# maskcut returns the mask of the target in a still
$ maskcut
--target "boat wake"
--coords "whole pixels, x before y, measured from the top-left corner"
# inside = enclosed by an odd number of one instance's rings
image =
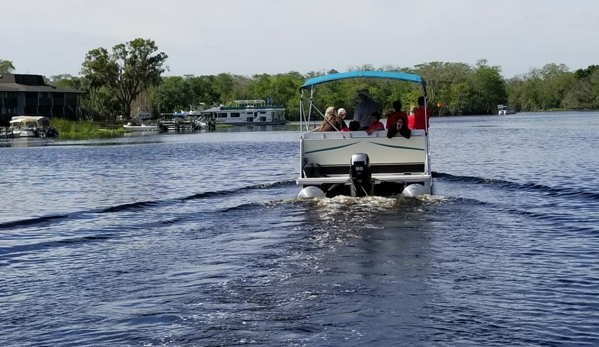
[[[483,177],[453,175],[445,173],[433,172],[433,177],[445,181],[451,182],[472,183],[476,184],[487,185],[493,188],[546,193],[549,196],[563,197],[582,198],[599,201],[599,193],[586,191],[580,188],[569,185],[565,185],[560,187],[552,187],[535,183],[519,183],[498,179],[483,178]]]
[[[43,216],[0,223],[0,229],[6,230],[27,227],[40,227],[58,223],[68,220],[72,220],[89,218],[89,215],[128,212],[145,211],[149,208],[164,207],[184,203],[189,201],[207,199],[215,197],[231,196],[250,191],[295,185],[295,181],[288,180],[271,183],[259,184],[239,188],[204,192],[180,198],[134,202],[112,206],[105,208],[83,211],[78,211],[64,214]],[[242,204],[243,205],[256,205],[256,203]],[[224,208],[225,211],[231,208]]]
[[[581,219],[581,215],[595,216],[599,210],[599,194],[585,190],[581,187],[570,185],[555,187],[534,183],[518,183],[505,180],[466,176],[459,176],[443,173],[434,173],[434,178],[440,182],[449,182],[467,185],[480,185],[484,189],[491,189],[495,194],[483,194],[483,196],[493,196],[487,201],[478,200],[476,191],[473,197],[455,199],[457,202],[477,206],[485,206],[493,211],[514,216],[519,216],[541,225],[545,228],[557,230],[564,232],[575,232],[594,235],[599,234],[598,222],[597,218],[587,218]]]
[[[58,220],[69,218],[69,214],[62,214],[60,215],[52,215],[33,218],[29,219],[19,220],[2,223],[0,223],[0,229],[9,229],[27,226],[36,225],[40,226],[45,224],[49,224],[53,221]]]

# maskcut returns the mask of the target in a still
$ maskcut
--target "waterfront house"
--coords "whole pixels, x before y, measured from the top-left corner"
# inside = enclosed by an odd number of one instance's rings
[[[4,74],[0,76],[0,124],[8,123],[13,116],[42,116],[50,118],[55,117],[76,118],[80,114],[79,109],[79,95],[84,92],[79,90],[67,88],[63,88],[47,85],[41,75],[17,74]]]

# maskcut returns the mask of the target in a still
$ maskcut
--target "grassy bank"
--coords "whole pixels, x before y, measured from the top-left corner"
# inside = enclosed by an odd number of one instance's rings
[[[106,137],[110,137],[119,136],[125,133],[125,129],[121,127],[111,129],[103,128],[100,124],[89,121],[74,121],[62,119],[53,119],[50,124],[58,130],[60,138],[83,138]]]

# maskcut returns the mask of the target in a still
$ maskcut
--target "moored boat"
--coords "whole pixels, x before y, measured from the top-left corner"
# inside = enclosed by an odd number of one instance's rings
[[[154,131],[158,131],[159,129],[158,125],[139,124],[135,124],[129,123],[122,126],[126,129],[126,130],[135,132]]]
[[[430,162],[428,129],[411,131],[410,139],[397,135],[388,139],[386,130],[374,131],[370,136],[364,131],[338,131],[321,132],[309,128],[311,116],[318,113],[323,116],[322,112],[313,103],[316,86],[324,83],[357,78],[376,78],[415,83],[421,85],[426,105],[426,84],[423,78],[417,75],[397,72],[365,71],[350,72],[333,74],[308,79],[300,88],[300,175],[296,182],[303,187],[298,197],[334,196],[338,195],[359,196],[387,196],[403,194],[409,196],[414,196],[432,193],[432,179]]]
[[[181,111],[182,112],[166,113],[161,114],[162,118],[158,123],[159,130],[164,131],[169,131],[182,132],[199,130],[207,127],[207,123],[201,120],[199,116],[194,113]]]
[[[139,107],[137,113],[137,114],[132,121],[127,123],[128,124],[123,125],[123,128],[129,131],[134,132],[141,132],[158,131],[160,127],[156,124],[152,124],[151,117],[151,113],[147,111],[142,111]]]
[[[55,128],[50,125],[50,121],[48,118],[40,116],[14,116],[9,123],[10,123],[9,131],[11,131],[13,137],[55,137],[59,135]]]
[[[284,107],[271,105],[263,100],[235,100],[232,105],[215,107],[200,111],[198,112],[207,119],[214,119],[217,124],[238,125],[282,125],[286,124],[285,111]]]
[[[509,109],[509,107],[510,106],[501,104],[497,106],[498,110],[498,115],[502,115],[515,114],[516,112],[515,110]]]

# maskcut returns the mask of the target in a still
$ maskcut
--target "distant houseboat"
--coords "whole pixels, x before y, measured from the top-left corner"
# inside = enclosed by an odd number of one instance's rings
[[[235,100],[231,106],[219,106],[196,112],[200,114],[206,119],[214,119],[217,124],[238,125],[281,125],[286,124],[285,109],[281,106],[267,105],[264,100]]]

